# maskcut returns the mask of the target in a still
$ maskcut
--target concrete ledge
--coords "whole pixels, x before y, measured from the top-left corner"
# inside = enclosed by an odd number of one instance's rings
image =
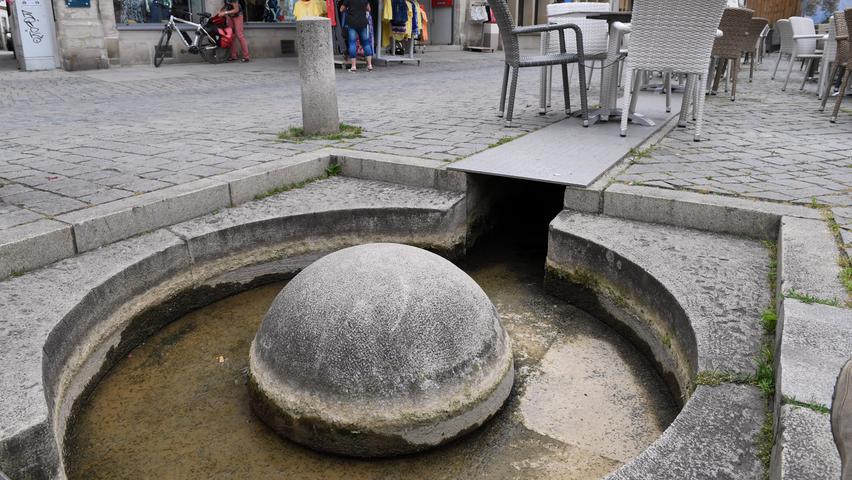
[[[71,227],[66,224],[52,220],[44,219],[0,231],[0,279],[47,265],[61,259],[74,255],[75,250]]]
[[[449,253],[465,246],[465,194],[336,177],[172,227],[180,236],[163,229],[111,244],[0,283],[0,361],[5,366],[0,372],[0,469],[16,478],[55,478],[63,469],[61,455],[66,425],[77,401],[116,360],[157,329],[189,309],[200,306],[198,298],[186,300],[180,295],[201,288],[203,298],[212,289],[222,288],[229,294],[253,281],[299,268],[312,258],[312,252],[332,250],[364,241],[388,241],[427,245]],[[363,231],[337,231],[338,223],[348,221]],[[265,262],[277,262],[273,268],[246,268]],[[227,273],[242,269],[233,279]],[[281,260],[291,255],[297,258],[291,262]],[[251,250],[249,241],[259,242]]]
[[[661,437],[635,459],[606,478],[613,480],[672,480],[763,479],[764,468],[757,456],[756,440],[764,418],[764,401],[761,393],[756,387],[729,384],[713,387],[699,386],[678,416]]]
[[[45,220],[6,230],[0,231],[0,279],[26,271],[136,235],[181,222],[230,206],[241,205],[278,188],[322,176],[331,163],[340,163],[344,175],[358,178],[391,182],[404,185],[465,193],[467,186],[466,174],[446,170],[444,162],[415,158],[324,148],[263,164],[65,214],[56,218],[61,222]]]
[[[80,253],[145,232],[190,219],[230,205],[228,184],[208,179],[196,181],[74,212],[59,216],[57,219],[73,226],[77,249]]]
[[[588,213],[602,213],[604,204],[604,190],[592,187],[586,188],[567,186],[565,190],[563,205],[565,209]]]
[[[832,437],[829,415],[817,412],[798,406],[785,405],[781,408],[779,417],[770,475],[771,480],[803,480],[807,479],[820,480],[841,479],[840,458]]]
[[[782,216],[816,219],[821,218],[818,212],[810,208],[707,194],[663,189],[651,187],[614,184],[604,191],[603,213],[611,216],[652,223],[657,223],[745,236],[750,238],[774,240],[778,234],[779,223]]]
[[[343,175],[358,178],[389,182],[404,185],[460,192],[466,192],[466,174],[446,169],[447,164],[442,161],[411,157],[401,157],[387,154],[351,151],[342,149],[323,149],[341,165]]]
[[[776,329],[776,402],[785,397],[791,398],[798,401],[830,407],[836,378],[842,366],[852,355],[852,310],[816,304],[806,304],[786,297],[782,304]]]
[[[840,281],[839,252],[834,238],[825,221],[784,216],[781,221],[778,243],[778,286],[777,297],[779,301],[786,293],[793,291],[823,300],[835,301],[841,305],[847,300],[847,294]]]
[[[708,370],[747,374],[754,373],[763,333],[760,324],[761,313],[771,302],[768,284],[769,254],[759,242],[720,234],[569,211],[563,211],[551,224],[548,252],[548,280],[561,276],[574,290],[554,289],[546,282],[547,291],[558,295],[573,291],[571,299],[598,316],[626,328],[629,336],[638,337],[640,346],[646,345],[665,376],[675,376],[682,397],[688,396],[693,376],[698,372]]]

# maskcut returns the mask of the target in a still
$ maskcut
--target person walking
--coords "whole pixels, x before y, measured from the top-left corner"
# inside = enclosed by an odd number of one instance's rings
[[[236,37],[230,48],[229,61],[237,61],[237,45],[236,40],[238,40],[240,45],[242,56],[242,62],[250,62],[248,46],[244,33],[244,24],[245,12],[243,0],[226,0],[223,6],[217,14],[217,16],[225,16],[228,27],[230,27]]]
[[[348,55],[351,62],[350,72],[356,72],[357,45],[359,39],[366,59],[368,71],[372,71],[373,41],[368,20],[368,12],[370,12],[370,7],[369,0],[343,0],[340,7],[340,11],[346,13],[345,28],[348,35]]]

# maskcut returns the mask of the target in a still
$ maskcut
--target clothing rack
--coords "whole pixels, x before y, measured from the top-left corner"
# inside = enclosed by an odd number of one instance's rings
[[[416,40],[413,36],[409,40],[407,55],[402,56],[393,54],[386,56],[383,51],[382,43],[383,33],[383,0],[378,0],[378,18],[377,27],[375,31],[374,40],[376,44],[374,50],[375,54],[374,58],[374,62],[380,62],[386,65],[390,63],[405,63],[407,62],[416,63],[419,67],[421,59],[415,56],[415,48]],[[395,40],[392,39],[391,44],[392,51],[395,51]]]
[[[467,48],[469,50],[476,50],[483,51],[487,50],[493,53],[495,50],[495,46],[485,46],[485,40],[486,36],[485,29],[485,25],[489,22],[487,17],[483,20],[471,20],[471,23],[479,23],[481,26],[481,34],[480,45],[468,45]],[[479,1],[475,1],[470,4],[471,13],[473,9],[479,7],[484,8],[488,4],[485,2]]]

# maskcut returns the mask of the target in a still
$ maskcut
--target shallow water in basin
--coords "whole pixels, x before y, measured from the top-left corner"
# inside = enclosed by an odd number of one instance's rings
[[[677,413],[666,386],[650,364],[632,345],[594,318],[542,292],[543,258],[540,252],[486,245],[478,248],[459,265],[478,282],[494,302],[514,342],[516,385],[504,408],[482,428],[447,446],[417,455],[381,460],[359,460],[320,454],[281,439],[252,415],[245,386],[249,345],[265,311],[284,284],[272,284],[231,297],[194,312],[167,326],[117,364],[97,387],[72,426],[68,437],[66,463],[70,479],[187,479],[276,478],[299,479],[433,479],[600,478],[635,456],[658,437]]]

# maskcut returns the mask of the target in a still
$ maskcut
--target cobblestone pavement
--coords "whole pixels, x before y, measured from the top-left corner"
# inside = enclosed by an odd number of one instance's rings
[[[342,141],[275,142],[277,133],[300,123],[300,99],[296,59],[261,60],[246,64],[206,65],[166,65],[159,69],[137,67],[70,73],[61,71],[29,73],[0,70],[0,122],[5,130],[0,139],[0,230],[55,215],[332,145],[340,147],[452,161],[482,150],[501,139],[532,131],[564,118],[558,111],[537,116],[537,70],[523,69],[516,108],[518,128],[506,129],[494,115],[499,91],[502,55],[461,52],[428,52],[421,67],[409,65],[378,68],[372,73],[338,73],[338,92],[342,122],[364,127],[364,138]],[[828,122],[828,113],[819,113],[813,82],[799,94],[800,72],[794,72],[787,94],[780,92],[780,82],[767,78],[775,57],[768,57],[750,85],[744,72],[736,103],[722,96],[708,98],[706,118],[707,142],[693,143],[690,129],[673,131],[647,156],[637,159],[618,177],[618,181],[806,204],[814,202],[829,205],[843,228],[845,242],[852,242],[852,101],[848,99],[836,126]]]
[[[741,73],[736,102],[732,102],[721,90],[718,96],[708,98],[705,116],[705,125],[708,141],[693,143],[691,128],[674,130],[645,157],[637,159],[618,177],[618,181],[675,189],[682,189],[810,205],[814,203],[830,206],[837,221],[842,227],[843,242],[852,244],[852,97],[846,98],[836,124],[828,121],[835,97],[831,98],[825,112],[819,112],[815,81],[806,84],[804,92],[798,92],[803,74],[795,69],[786,92],[782,92],[784,61],[775,80],[769,78],[777,57],[769,56],[755,74],[754,83],[748,84],[748,70]]]
[[[248,64],[207,65],[203,64],[121,68],[91,72],[0,72],[0,123],[6,128],[0,142],[0,229],[114,200],[239,169],[303,152],[329,146],[453,161],[486,148],[503,138],[523,134],[564,118],[561,112],[537,115],[538,75],[532,68],[522,72],[516,104],[516,128],[505,128],[496,114],[502,70],[502,55],[464,52],[426,52],[422,66],[398,65],[356,74],[338,71],[338,98],[342,122],[363,127],[363,138],[344,141],[275,142],[278,133],[301,123],[300,90],[296,59],[259,60]]]

